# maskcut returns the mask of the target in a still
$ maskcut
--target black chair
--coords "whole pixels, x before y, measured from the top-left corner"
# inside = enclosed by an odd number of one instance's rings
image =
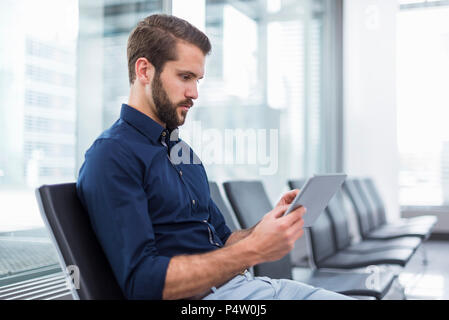
[[[349,232],[349,225],[342,201],[342,194],[337,194],[330,202],[327,208],[327,211],[330,217],[336,239],[336,245],[338,250],[344,249],[350,252],[365,253],[367,252],[382,251],[390,249],[394,249],[407,248],[416,251],[423,241],[418,237],[404,237],[392,239],[378,240],[362,240],[356,243],[351,243],[352,238]]]
[[[313,286],[320,287],[343,294],[357,296],[370,296],[380,300],[388,291],[397,276],[390,272],[383,272],[379,274],[379,280],[378,287],[368,287],[367,284],[372,275],[361,272],[339,272],[316,270],[308,270],[303,271],[303,276],[294,279],[309,284]],[[261,181],[233,181],[224,183],[224,189],[235,214],[241,225],[245,228],[249,228],[256,224],[266,213],[273,209]],[[290,255],[288,255],[277,261],[258,265],[254,267],[256,276],[268,276],[272,278],[276,278],[293,279],[292,271],[293,266],[290,259]]]
[[[426,235],[430,234],[430,232],[433,226],[424,225],[393,223],[386,223],[386,215],[384,214],[379,215],[376,203],[372,201],[367,193],[365,188],[360,179],[353,178],[352,177],[351,182],[355,185],[358,195],[362,201],[363,204],[371,216],[374,224],[374,229],[394,230],[398,232],[421,232]]]
[[[430,236],[430,231],[428,228],[419,226],[411,226],[404,228],[391,227],[387,225],[381,225],[377,219],[375,219],[372,208],[369,207],[368,200],[359,192],[356,180],[352,179],[348,179],[343,183],[343,187],[352,204],[357,217],[360,233],[363,239],[375,239],[382,240],[413,236],[418,237],[424,240]]]
[[[217,183],[213,181],[209,181],[209,185],[210,193],[212,200],[213,200],[224,217],[226,224],[230,229],[231,231],[235,231],[241,229],[241,228],[234,214],[230,212],[227,205],[226,205],[219,189],[219,187]]]
[[[373,251],[361,253],[351,251],[344,249],[338,250],[335,241],[335,236],[332,228],[332,224],[328,212],[324,212],[319,217],[309,231],[311,241],[312,255],[315,265],[320,268],[352,269],[366,267],[374,265],[397,265],[404,267],[414,254],[414,249],[407,248],[387,249],[380,251]]]
[[[239,223],[242,228],[250,228],[259,222],[263,215],[273,209],[271,204],[266,194],[262,184],[243,181],[235,181],[231,182],[226,182],[223,184],[226,194]],[[293,279],[292,268],[290,260],[290,255],[286,255],[281,259],[277,261],[264,263],[253,266],[255,276],[268,276],[275,279],[284,278],[289,279]]]
[[[381,225],[387,224],[386,212],[384,203],[376,186],[372,178],[361,179],[359,185],[374,206],[375,212]],[[414,226],[412,225],[424,226],[430,229],[433,228],[437,221],[437,217],[434,215],[425,215],[421,216],[408,218],[402,218],[397,221],[388,224],[398,226]]]
[[[362,253],[366,253],[378,251],[383,251],[391,249],[397,249],[406,248],[416,251],[421,243],[421,239],[417,237],[407,237],[385,240],[363,240],[356,243],[352,243],[352,237],[350,233],[349,226],[348,217],[344,208],[342,192],[340,190],[330,201],[326,209],[330,219],[333,231],[335,237],[334,242],[336,246],[337,250],[346,250],[347,252]],[[291,189],[301,189],[305,182],[304,178],[296,180],[291,180],[287,183]]]
[[[77,196],[75,182],[66,184],[44,185],[36,190],[36,195],[43,219],[52,237],[60,257],[60,263],[64,271],[69,266],[76,266],[79,271],[79,289],[73,289],[74,298],[78,298],[82,300],[120,300],[125,299],[117,282],[107,259],[91,227],[89,218]]]

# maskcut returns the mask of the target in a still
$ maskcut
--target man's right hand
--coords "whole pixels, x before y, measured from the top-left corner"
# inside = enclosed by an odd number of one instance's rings
[[[256,255],[258,261],[256,264],[264,262],[279,260],[292,250],[297,239],[299,239],[304,233],[303,228],[304,222],[302,218],[306,211],[304,207],[301,206],[296,209],[285,216],[283,216],[289,205],[279,205],[271,211],[267,213],[259,223],[255,227],[251,234],[246,239]]]

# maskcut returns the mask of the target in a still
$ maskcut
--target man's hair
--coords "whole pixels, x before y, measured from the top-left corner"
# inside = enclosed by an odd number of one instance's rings
[[[129,77],[130,84],[132,84],[136,78],[135,69],[135,64],[138,58],[144,57],[154,66],[157,73],[161,73],[166,62],[177,60],[177,54],[176,45],[178,41],[184,41],[196,46],[206,55],[211,51],[211,43],[206,35],[188,22],[175,16],[160,14],[156,14],[147,17],[140,21],[131,33],[128,39],[127,50]]]

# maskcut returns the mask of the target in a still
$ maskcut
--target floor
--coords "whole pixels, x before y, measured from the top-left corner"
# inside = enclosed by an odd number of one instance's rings
[[[56,251],[45,229],[41,228],[32,230],[13,232],[8,232],[0,233],[0,278],[17,274],[33,269],[44,267],[50,265],[58,264],[58,260]]]
[[[408,263],[405,268],[397,267],[386,267],[391,271],[400,275],[384,298],[386,300],[400,300],[404,299],[404,291],[406,299],[411,300],[449,300],[449,241],[428,240],[416,252]],[[306,260],[303,259],[295,262],[296,268],[293,269],[293,275],[294,279],[299,280],[307,278],[311,271]],[[368,268],[362,268],[352,271],[359,272],[374,272]],[[426,254],[428,262],[426,266],[423,263],[424,252]],[[384,266],[382,266],[377,270],[381,271]]]
[[[437,241],[434,240],[425,242],[424,246],[427,256],[428,264],[423,266],[423,248],[421,247],[402,271],[399,277],[399,282],[405,289],[405,295],[408,300],[449,300],[449,241]],[[402,299],[402,294],[398,285],[395,285],[384,298],[385,300]]]

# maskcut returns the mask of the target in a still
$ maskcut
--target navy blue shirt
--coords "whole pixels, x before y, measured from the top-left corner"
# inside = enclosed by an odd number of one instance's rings
[[[185,142],[177,138],[177,129],[170,131],[164,128],[149,117],[123,103],[119,120],[99,136],[85,154],[85,161],[80,170],[77,186],[78,195],[89,215],[93,229],[110,263],[116,278],[125,296],[129,299],[161,299],[165,281],[167,267],[171,257],[176,255],[204,253],[222,247],[231,233],[221,213],[210,196],[208,181],[204,167]]]

